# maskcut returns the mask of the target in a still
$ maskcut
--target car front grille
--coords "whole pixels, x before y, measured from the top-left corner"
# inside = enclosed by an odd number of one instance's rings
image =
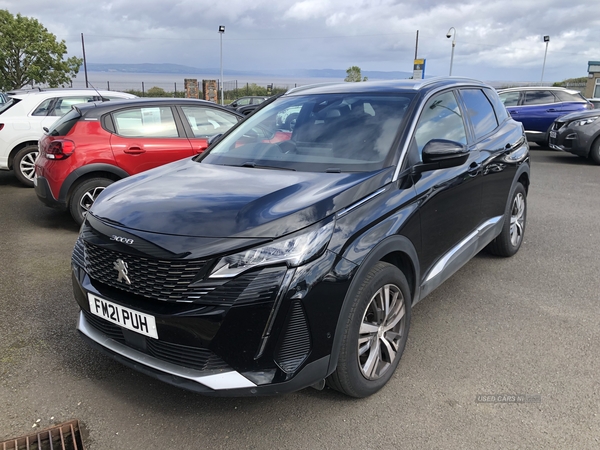
[[[167,362],[183,367],[203,371],[229,369],[230,367],[221,359],[208,349],[189,346],[172,343],[147,337],[142,337],[145,341],[145,348],[140,348],[139,344],[131,347],[137,350],[161,360]],[[83,313],[88,324],[115,341],[128,346],[128,342],[122,328],[90,313],[84,310]]]
[[[145,297],[163,301],[187,301],[197,290],[189,287],[200,270],[204,268],[206,261],[200,260],[194,260],[186,261],[182,260],[172,261],[148,258],[125,254],[88,243],[79,238],[73,252],[73,262],[83,267],[92,279],[114,288]],[[115,264],[119,258],[127,264],[127,272],[131,285],[119,280]]]
[[[84,268],[91,278],[102,285],[154,300],[224,306],[241,305],[251,303],[268,303],[274,301],[286,271],[286,267],[277,267],[265,268],[244,274],[220,285],[202,286],[191,286],[199,272],[205,267],[206,261],[196,260],[184,261],[186,260],[167,261],[124,254],[88,243],[79,238],[74,249],[72,259],[73,263]],[[118,280],[118,271],[113,267],[118,258],[127,263],[131,285]]]

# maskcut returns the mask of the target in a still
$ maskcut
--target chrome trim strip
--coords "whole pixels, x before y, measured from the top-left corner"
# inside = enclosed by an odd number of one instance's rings
[[[387,188],[383,187],[373,193],[353,204],[337,212],[336,218],[342,217],[350,212],[360,206],[379,195],[383,193]]]
[[[434,265],[424,282],[425,284],[436,276],[444,271],[449,262],[461,249],[465,247],[477,237],[483,235],[487,231],[498,223],[502,218],[502,216],[497,216],[488,220],[471,233],[454,247],[448,251],[440,261]]]
[[[178,366],[174,364],[162,361],[156,358],[130,348],[120,343],[109,338],[89,325],[85,319],[83,312],[80,312],[77,325],[78,330],[92,340],[106,348],[135,362],[162,372],[190,380],[206,386],[215,390],[220,390],[257,387],[257,385],[246,378],[236,371],[229,371],[204,375],[203,372]]]

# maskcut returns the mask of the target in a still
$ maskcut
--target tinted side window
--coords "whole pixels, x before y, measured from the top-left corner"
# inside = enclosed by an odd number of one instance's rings
[[[175,121],[170,107],[144,107],[124,110],[113,113],[114,122],[117,134],[126,137],[164,137],[171,138],[179,136]]]
[[[497,128],[498,124],[494,110],[488,99],[480,89],[462,89],[461,93],[467,110],[466,113],[470,119],[474,129],[476,140],[478,140],[485,136]]]
[[[500,99],[504,106],[517,106],[519,101],[519,96],[520,96],[519,92],[505,92],[499,94]]]
[[[453,92],[446,92],[431,98],[426,104],[418,121],[413,140],[417,147],[420,154],[424,146],[432,139],[445,139],[461,143],[466,145],[467,142],[464,121],[462,114]]]
[[[45,100],[33,111],[32,115],[35,116],[44,116],[48,115],[48,108],[49,110],[51,104],[54,99],[50,98]]]
[[[490,102],[491,102],[497,117],[498,123],[501,123],[509,117],[508,112],[505,107],[498,95],[493,89],[485,88],[484,87],[483,91]]]
[[[525,99],[524,104],[527,105],[548,104],[557,102],[554,96],[551,91],[545,90],[538,91],[525,91]]]
[[[560,101],[573,102],[581,102],[585,101],[585,98],[579,93],[572,93],[564,91],[554,91],[554,93],[558,98]]]

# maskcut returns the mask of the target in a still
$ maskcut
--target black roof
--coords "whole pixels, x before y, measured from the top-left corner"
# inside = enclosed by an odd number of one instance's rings
[[[212,102],[197,99],[183,98],[147,98],[140,98],[117,100],[112,100],[101,102],[92,102],[84,104],[80,104],[75,106],[85,118],[98,118],[103,115],[111,112],[117,109],[121,109],[127,107],[137,107],[142,106],[146,107],[172,105],[188,106],[191,105],[202,105],[225,111],[243,117],[234,111],[225,108]]]

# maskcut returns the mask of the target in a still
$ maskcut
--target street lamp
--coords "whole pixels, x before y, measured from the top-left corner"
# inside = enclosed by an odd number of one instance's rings
[[[543,80],[545,67],[547,52],[548,48],[548,44],[550,40],[550,36],[547,35],[543,37],[543,40],[546,44],[544,58],[541,77],[540,84],[541,86],[543,82]]]
[[[446,35],[447,38],[453,38],[452,42],[452,46],[451,57],[449,75],[452,76],[453,59],[455,46],[456,33],[456,29],[453,27],[451,27]],[[453,36],[451,33],[453,30]]]
[[[218,31],[220,35],[220,79],[221,101],[221,105],[224,105],[223,88],[223,61],[222,42],[222,38],[225,31],[225,26],[220,25]]]

